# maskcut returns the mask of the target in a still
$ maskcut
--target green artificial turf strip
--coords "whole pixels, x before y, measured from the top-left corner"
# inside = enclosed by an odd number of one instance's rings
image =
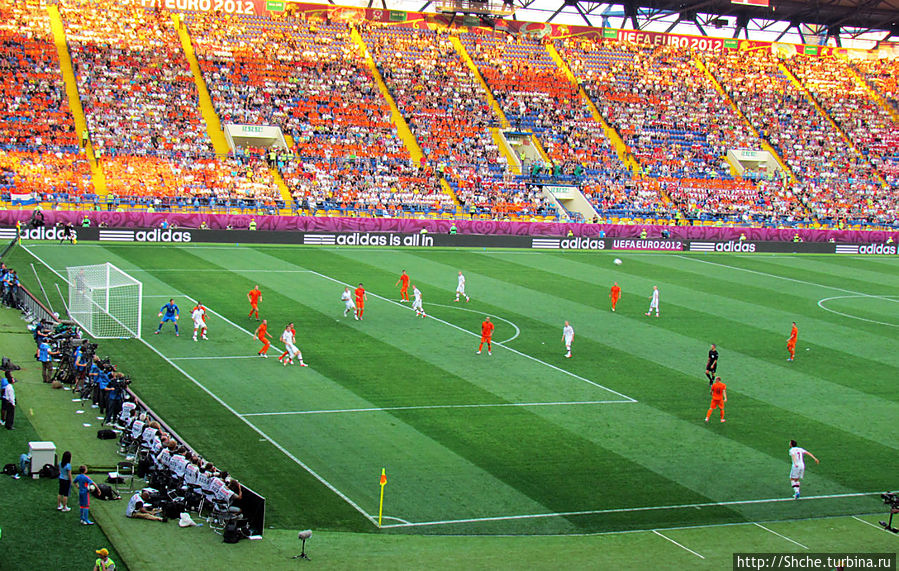
[[[186,292],[249,330],[245,293],[256,282],[263,288],[262,311],[275,316],[270,330],[275,337],[286,319],[297,320],[299,345],[315,368],[298,386],[291,373],[250,361],[177,362],[231,405],[252,405],[252,411],[348,407],[497,402],[547,391],[538,381],[515,385],[514,379],[539,370],[499,348],[493,353],[497,375],[484,376],[484,361],[473,361],[477,337],[408,319],[401,309],[370,297],[365,323],[340,322],[339,284],[293,272],[309,268],[348,283],[365,282],[369,291],[395,298],[395,278],[404,267],[423,291],[431,314],[476,333],[481,317],[436,305],[451,305],[457,269],[465,270],[473,301],[464,308],[506,317],[519,325],[523,334],[509,346],[638,399],[638,404],[520,409],[413,410],[330,418],[251,417],[256,424],[371,512],[376,508],[378,467],[394,464],[409,472],[390,477],[391,514],[419,521],[444,514],[469,517],[534,513],[534,509],[574,511],[786,496],[786,441],[793,436],[827,460],[808,471],[805,494],[870,491],[883,487],[883,472],[857,469],[858,464],[885,465],[897,447],[887,428],[896,411],[896,391],[889,385],[897,369],[888,327],[840,317],[817,308],[817,300],[846,289],[876,293],[896,281],[882,259],[846,267],[835,257],[627,256],[622,267],[611,266],[609,256],[591,254],[283,248],[152,248],[118,247],[68,250],[93,263],[108,257],[123,268],[142,267],[146,294]],[[298,492],[324,505],[294,507],[278,485],[309,477],[203,393],[163,366],[139,390],[156,406],[157,399],[181,434],[268,496],[273,524],[320,523],[336,528],[365,522],[318,484]],[[871,498],[819,500],[815,506],[781,503],[682,510],[573,516],[562,522],[517,520],[472,524],[457,532],[538,532],[640,528],[659,520],[665,524],[805,517],[817,510],[843,514],[870,508]],[[719,370],[729,384],[729,425],[705,427],[701,420],[709,401],[702,370],[710,341],[718,341],[723,359]],[[216,321],[225,355],[258,348],[249,336]],[[800,321],[800,353],[796,363],[785,364],[785,339],[792,319]],[[561,359],[561,320],[570,319],[576,327],[575,360]],[[148,341],[168,355],[189,355],[192,350],[169,332]],[[129,342],[108,344],[122,347],[121,359],[136,352],[141,368],[159,369],[155,355]],[[642,316],[653,282],[662,289],[662,320]],[[626,290],[616,315],[607,310],[607,290],[614,279]],[[583,394],[553,373],[545,382],[557,387],[554,396]],[[152,316],[164,299],[145,300],[145,316]],[[221,432],[237,436],[229,447],[215,441]],[[783,280],[757,272],[781,275],[819,285]],[[418,451],[435,463],[417,466]],[[246,396],[247,383],[266,388]],[[282,274],[242,271],[277,268]],[[195,404],[187,415],[178,402]]]
[[[106,547],[121,570],[128,568],[99,525],[88,527],[79,524],[78,493],[74,489],[69,499],[70,512],[61,513],[55,510],[58,490],[58,480],[42,478],[35,480],[25,476],[18,480],[6,475],[0,475],[0,528],[2,532],[0,555],[0,568],[7,570],[46,568],[91,568],[96,558],[95,550]],[[93,443],[76,435],[82,415],[74,415],[68,392],[52,391],[41,380],[40,367],[34,359],[34,341],[19,313],[4,306],[0,311],[0,334],[3,340],[3,354],[24,368],[15,372],[17,407],[13,431],[0,427],[0,464],[18,463],[19,455],[28,452],[30,441],[52,440],[56,444],[59,457],[65,449],[73,450],[73,463],[94,462],[109,464],[115,456],[115,445],[105,440],[100,447],[93,442],[99,442],[92,433]],[[61,423],[67,423],[66,431],[57,430]],[[44,430],[53,424],[58,428],[53,431]]]

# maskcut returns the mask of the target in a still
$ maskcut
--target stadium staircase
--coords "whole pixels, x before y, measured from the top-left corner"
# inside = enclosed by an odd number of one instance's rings
[[[728,104],[741,119],[751,132],[760,142],[762,149],[770,153],[788,176],[792,183],[796,181],[795,175],[791,169],[768,141],[757,131],[733,99],[731,98],[717,78],[697,54],[693,54],[693,64],[707,76],[715,88],[722,96]]]
[[[412,161],[421,164],[424,154],[396,103],[364,41],[356,26],[351,25],[351,35],[372,74],[374,80],[384,99],[391,109],[391,116],[399,136],[410,154]],[[458,214],[460,211],[461,204],[450,186],[445,179],[440,178],[440,185],[445,193],[450,197]]]
[[[889,113],[894,122],[899,123],[899,111],[886,101],[883,97],[855,68],[851,63],[848,63],[846,67],[851,75],[861,84],[871,98],[873,100],[883,109]]]
[[[840,136],[846,145],[854,151],[858,156],[862,158],[880,184],[885,187],[888,185],[876,168],[870,162],[867,156],[860,151],[848,135],[830,115],[819,103],[817,99],[785,63],[781,61],[777,66],[780,70],[797,88],[813,106],[829,123],[832,127]]]
[[[87,124],[77,85],[71,58],[67,44],[65,32],[58,6],[54,4],[47,7],[61,71],[64,80],[66,93],[70,109],[73,116],[77,137],[87,131]],[[96,195],[104,200],[108,194],[106,183],[105,173],[96,158],[92,144],[88,138],[85,150]]]
[[[186,25],[181,14],[172,14],[171,17],[178,35],[186,58],[190,68],[198,94],[198,105],[202,116],[207,127],[207,131],[216,154],[223,157],[227,155],[230,149],[206,83],[201,71],[194,47]],[[268,168],[277,186],[282,200],[287,207],[293,203],[293,199],[289,189],[278,171],[273,167]],[[288,209],[281,212],[283,214],[289,214],[293,211]],[[290,147],[293,141],[285,139]]]
[[[518,175],[522,174],[521,164],[502,134],[502,129],[510,129],[511,125],[498,102],[472,59],[465,48],[458,36],[451,36],[450,40],[462,60],[467,66],[476,80],[480,85],[483,92],[486,96],[488,104],[500,122],[501,128],[491,128],[490,132],[501,153],[505,158],[510,169],[513,173]]]
[[[590,110],[593,117],[602,127],[607,137],[611,142],[619,158],[632,173],[641,174],[642,170],[637,160],[630,154],[626,144],[616,129],[607,122],[569,67],[552,43],[546,45],[547,52],[559,68],[573,84],[577,86],[580,94]]]
[[[219,118],[216,112],[204,78],[200,69],[198,60],[187,29],[180,14],[172,14],[171,17],[178,35],[186,58],[190,68],[199,97],[199,107],[203,118],[207,126],[207,132],[212,142],[215,153],[221,156],[228,155],[229,146],[221,126]]]

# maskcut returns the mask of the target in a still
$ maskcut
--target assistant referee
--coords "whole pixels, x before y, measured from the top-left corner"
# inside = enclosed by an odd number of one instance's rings
[[[708,359],[705,373],[709,381],[710,386],[713,384],[717,369],[719,355],[716,349],[716,345],[712,344],[708,354]]]

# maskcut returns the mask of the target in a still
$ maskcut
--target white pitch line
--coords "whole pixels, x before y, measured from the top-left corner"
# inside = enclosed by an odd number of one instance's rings
[[[409,522],[401,518],[389,516],[384,515],[382,519],[388,519],[398,521],[402,523],[409,523]]]
[[[704,556],[688,548],[674,540],[668,537],[654,529],[651,532],[663,538],[681,548],[687,551],[700,558],[705,559]]]
[[[154,269],[132,268],[126,268],[122,271],[129,272],[143,272],[148,273],[171,272],[188,272],[192,273],[203,272],[215,272],[219,273],[223,272],[240,273],[250,272],[251,273],[310,273],[310,270],[284,270],[262,269],[242,269],[220,268],[202,268],[198,269],[190,268],[162,268]]]
[[[753,522],[754,525],[758,527],[792,543],[807,550],[810,548],[802,544],[767,527],[757,522]]]
[[[208,360],[231,359],[257,359],[261,358],[257,355],[241,355],[237,356],[201,356],[179,357],[171,357],[169,358],[176,361],[181,360]]]
[[[464,523],[476,523],[480,522],[565,517],[587,515],[596,515],[610,513],[621,513],[709,507],[716,507],[767,503],[794,502],[795,500],[791,497],[745,500],[736,500],[716,502],[625,508],[615,508],[595,510],[543,513],[503,516],[494,516],[435,521],[415,522],[408,525],[413,527],[422,526],[431,526]],[[882,492],[856,492],[852,493],[835,494],[803,497],[803,500],[828,499],[877,495]],[[403,525],[382,526],[386,527],[408,527]]]
[[[897,535],[890,532],[882,526],[876,525],[857,517],[853,515],[852,518],[862,523],[875,528],[876,529],[889,533],[894,537],[897,537]]]
[[[856,295],[852,295],[850,296],[836,296],[822,299],[817,302],[817,305],[824,310],[844,317],[887,326],[899,327],[899,324],[878,321],[840,312],[826,307],[823,302],[825,302],[837,299],[852,299],[862,297],[870,297],[872,296]],[[879,299],[884,299],[890,301],[894,301],[889,297],[897,297],[895,296],[875,296]]]
[[[788,277],[730,265],[698,259],[698,258],[676,254],[674,256],[684,259],[706,264],[713,265],[735,270],[771,277],[802,284],[815,286],[830,289],[860,296],[887,300],[899,304],[899,300],[890,299],[887,297],[864,293],[837,287]]]
[[[227,410],[238,418],[267,441],[302,468],[355,509],[373,524],[377,526],[377,520],[342,492],[272,438],[247,419],[243,417],[233,408],[223,400],[144,339],[138,339],[151,350],[168,363]],[[66,280],[59,273],[42,259],[33,253],[26,247],[21,247],[61,279]],[[225,318],[224,319],[230,323],[234,324]],[[184,297],[191,298],[185,295]]]
[[[613,400],[605,400],[603,401],[571,401],[549,402],[503,403],[431,405],[380,407],[345,409],[332,409],[297,411],[266,412],[246,413],[242,416],[280,416],[326,414],[349,413],[382,412],[412,410],[452,409],[481,408],[522,407],[563,406],[609,404],[630,404],[629,401]]]
[[[492,343],[513,353],[544,365],[548,367],[586,383],[621,397],[628,402],[635,403],[639,401],[628,396],[583,377],[527,354],[516,350],[499,342]],[[441,319],[431,316],[427,317],[448,326],[475,337],[480,337],[480,335]],[[402,308],[411,312],[411,308],[385,297],[381,296],[370,291],[365,292],[374,297]],[[346,286],[351,285],[315,271],[310,272],[335,283]]]
[[[518,338],[520,334],[520,330],[516,324],[509,320],[503,318],[499,316],[462,307],[450,305],[431,303],[429,303],[430,306],[449,308],[492,317],[496,319],[507,323],[513,327],[516,333],[511,338],[501,341],[494,342],[497,344],[508,343]]]

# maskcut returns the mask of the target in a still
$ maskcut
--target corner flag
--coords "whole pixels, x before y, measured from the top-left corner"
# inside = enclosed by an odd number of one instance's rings
[[[381,527],[382,515],[383,511],[384,491],[385,486],[387,482],[386,469],[382,467],[382,472],[380,478],[380,498],[379,513],[378,524],[379,528]]]

